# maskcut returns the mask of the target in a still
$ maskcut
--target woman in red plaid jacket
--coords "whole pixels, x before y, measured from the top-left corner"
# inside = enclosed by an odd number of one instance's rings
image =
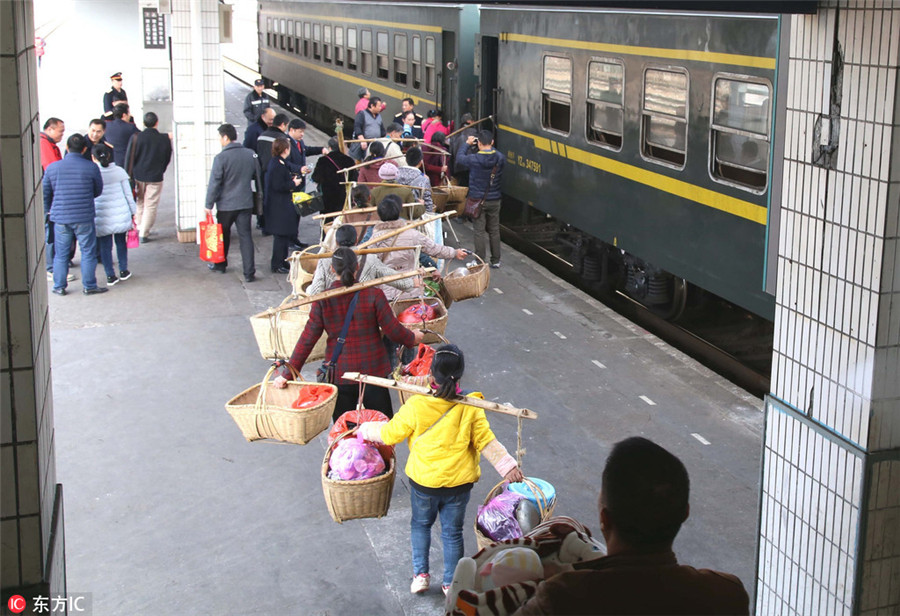
[[[382,338],[382,333],[395,343],[412,348],[422,342],[423,332],[407,330],[396,318],[383,292],[377,288],[366,288],[357,292],[358,298],[343,349],[337,360],[335,372],[338,394],[333,416],[334,421],[343,413],[357,407],[359,385],[352,381],[344,381],[338,376],[350,371],[382,377],[389,375],[391,365]],[[313,302],[308,321],[288,362],[299,371],[324,330],[328,335],[325,358],[331,360],[354,294],[347,294]],[[332,260],[332,267],[340,280],[333,283],[332,288],[352,286],[356,281],[358,266],[357,256],[351,249],[343,247],[335,251]],[[380,411],[390,418],[393,412],[389,390],[369,385],[365,387],[363,402],[365,408]],[[283,366],[273,383],[278,388],[284,388],[290,374],[288,366]]]

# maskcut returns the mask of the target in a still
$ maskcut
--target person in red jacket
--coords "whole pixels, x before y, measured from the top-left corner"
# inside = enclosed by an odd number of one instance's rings
[[[335,384],[339,388],[333,416],[335,422],[344,412],[357,408],[359,385],[353,381],[345,381],[339,377],[349,371],[386,378],[392,367],[382,338],[382,333],[393,342],[412,348],[422,342],[423,334],[420,330],[412,331],[403,326],[396,318],[383,292],[380,288],[371,287],[360,290],[344,345],[335,363]],[[317,301],[311,307],[309,318],[289,361],[298,373],[324,330],[328,336],[325,359],[331,361],[354,295],[350,293]],[[356,254],[351,248],[343,247],[334,251],[331,264],[338,279],[331,288],[349,287],[356,283],[359,266]],[[369,385],[364,388],[363,404],[365,408],[380,411],[389,418],[394,416],[389,389]],[[280,375],[272,382],[276,388],[285,388],[289,374],[287,366],[281,366]]]
[[[40,135],[40,152],[42,168],[45,172],[49,165],[62,159],[61,151],[57,144],[62,141],[65,131],[65,123],[60,119],[52,116],[43,124],[43,130]],[[45,239],[46,245],[45,258],[48,282],[53,280],[54,240],[54,228],[52,220],[45,219]],[[76,276],[70,273],[67,277],[67,283],[75,280]],[[73,243],[71,257],[74,256],[75,244]]]

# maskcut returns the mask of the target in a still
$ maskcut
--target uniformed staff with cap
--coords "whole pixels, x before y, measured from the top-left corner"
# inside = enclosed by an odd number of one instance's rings
[[[110,76],[112,84],[111,89],[105,93],[103,99],[104,117],[108,119],[112,118],[115,106],[122,104],[128,104],[127,95],[125,91],[122,87],[122,72],[117,72]]]
[[[246,97],[244,103],[243,114],[250,124],[257,121],[263,111],[271,106],[271,102],[264,90],[265,83],[263,79],[255,79],[253,88]]]

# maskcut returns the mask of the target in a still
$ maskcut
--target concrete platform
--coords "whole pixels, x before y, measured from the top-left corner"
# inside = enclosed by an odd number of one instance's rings
[[[258,282],[242,282],[236,241],[227,275],[210,273],[197,257],[197,246],[175,242],[172,180],[167,183],[154,240],[128,254],[133,277],[100,296],[50,296],[58,476],[65,488],[68,589],[72,592],[92,592],[95,614],[287,614],[291,615],[440,614],[443,597],[438,586],[423,596],[410,596],[409,497],[407,478],[400,472],[387,518],[336,524],[329,518],[321,492],[320,468],[325,448],[324,434],[306,446],[246,442],[223,407],[228,399],[261,379],[270,363],[260,358],[247,317],[260,309],[279,303],[290,290],[285,278],[267,272],[272,240],[255,234]],[[632,434],[649,437],[682,458],[692,477],[691,515],[675,544],[681,562],[736,573],[753,595],[762,403],[504,246],[503,269],[492,271],[491,285],[484,297],[452,305],[446,336],[468,353],[465,386],[480,389],[488,399],[525,406],[541,415],[525,425],[525,472],[555,484],[560,498],[555,512],[580,519],[599,535],[596,504],[603,462],[613,443]],[[472,528],[478,504],[500,478],[486,462],[468,509],[465,540],[468,554],[476,551]],[[516,445],[515,419],[489,414],[494,431],[511,451]],[[245,88],[230,80],[225,88],[230,118],[237,120]],[[431,561],[431,573],[439,581],[442,561],[436,524]],[[456,223],[463,246],[472,247],[472,227]],[[321,144],[323,134],[310,130],[307,141]],[[408,448],[398,445],[400,469],[405,464]],[[316,230],[304,222],[303,241]]]

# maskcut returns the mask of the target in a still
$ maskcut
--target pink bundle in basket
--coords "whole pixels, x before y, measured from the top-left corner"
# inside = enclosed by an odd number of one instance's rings
[[[333,478],[343,480],[359,480],[372,478],[384,473],[386,466],[383,458],[376,446],[364,440],[357,434],[355,438],[346,438],[342,440],[335,446],[330,459],[331,472],[338,476]]]

